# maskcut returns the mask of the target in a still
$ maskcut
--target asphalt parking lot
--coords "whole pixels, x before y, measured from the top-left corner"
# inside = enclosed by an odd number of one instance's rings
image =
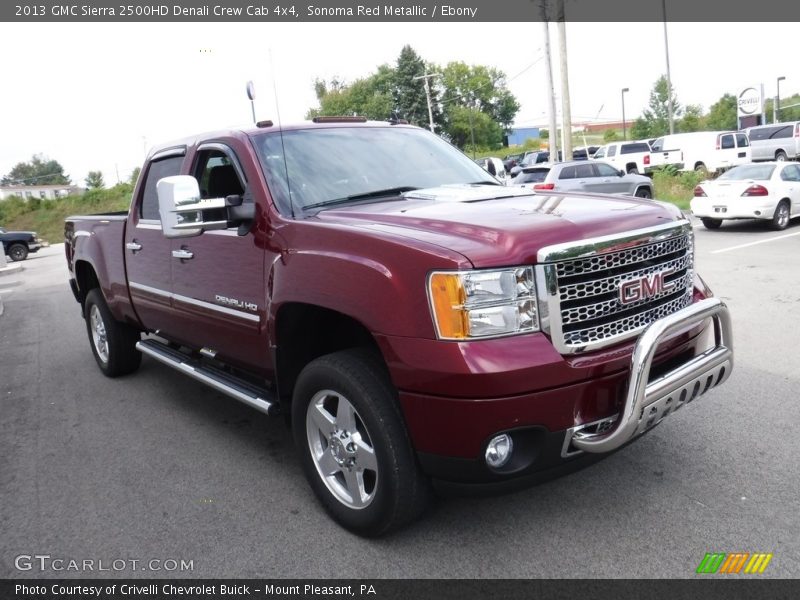
[[[695,230],[699,273],[732,310],[736,349],[736,368],[727,383],[674,415],[642,439],[588,469],[515,494],[486,498],[449,498],[441,501],[415,526],[380,540],[363,540],[339,528],[320,508],[303,478],[284,421],[267,418],[145,357],[139,373],[116,380],[105,379],[94,363],[77,305],[69,290],[62,245],[47,248],[25,261],[25,271],[0,283],[5,310],[0,321],[0,578],[82,576],[203,577],[444,578],[692,577],[705,552],[768,552],[774,555],[763,577],[800,577],[800,455],[795,428],[800,421],[799,376],[800,221],[796,220],[784,233],[747,222],[724,225],[720,231]],[[121,572],[69,572],[20,568],[16,556],[38,554],[69,560],[128,560]],[[193,561],[189,571],[131,569],[130,560]]]

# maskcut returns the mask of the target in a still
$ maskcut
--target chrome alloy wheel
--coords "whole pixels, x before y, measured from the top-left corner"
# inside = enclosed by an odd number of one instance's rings
[[[788,225],[790,217],[789,207],[784,201],[778,208],[777,224],[780,229],[784,228]]]
[[[97,305],[92,305],[90,312],[90,323],[93,343],[98,356],[103,363],[108,363],[109,358],[108,343],[105,325]]]
[[[349,508],[356,509],[366,508],[374,500],[379,480],[378,466],[373,445],[363,421],[348,400],[340,394],[331,390],[323,390],[316,393],[309,403],[306,415],[306,429],[308,446],[317,471],[325,485],[337,500]]]

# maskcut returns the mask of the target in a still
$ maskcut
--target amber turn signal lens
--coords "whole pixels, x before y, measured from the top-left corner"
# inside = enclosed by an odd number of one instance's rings
[[[463,308],[466,296],[461,278],[455,273],[434,273],[430,278],[430,295],[434,316],[440,338],[463,339],[468,336],[468,323],[467,312]]]

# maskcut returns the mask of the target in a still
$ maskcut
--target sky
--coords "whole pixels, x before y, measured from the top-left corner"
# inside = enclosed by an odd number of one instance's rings
[[[89,170],[101,170],[108,185],[127,179],[151,145],[205,131],[251,123],[251,107],[245,91],[247,81],[254,81],[256,118],[288,123],[302,120],[308,109],[317,105],[312,84],[316,78],[353,80],[370,74],[382,63],[394,64],[403,46],[409,43],[424,60],[444,65],[452,60],[497,67],[506,73],[510,89],[522,106],[515,123],[521,127],[547,124],[542,23],[509,23],[159,23],[0,23],[0,176],[38,152],[59,161],[75,184],[82,185]],[[800,91],[795,23],[668,23],[671,79],[680,104],[701,104],[705,110],[722,96],[763,82],[767,98],[776,95],[776,78],[782,75],[781,98]],[[650,91],[666,65],[663,23],[570,23],[566,25],[570,90],[573,121],[622,120],[621,88],[630,88],[625,95],[626,118],[631,121],[646,107]],[[551,25],[557,96],[560,92],[557,27]]]

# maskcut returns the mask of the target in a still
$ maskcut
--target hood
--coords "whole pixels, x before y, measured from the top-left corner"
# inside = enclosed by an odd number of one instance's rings
[[[502,186],[455,185],[418,190],[403,194],[402,200],[355,205],[321,211],[315,217],[325,223],[346,225],[402,236],[447,248],[458,252],[470,260],[475,267],[487,267],[535,263],[539,249],[550,245],[627,232],[679,220],[682,213],[676,208],[655,201],[622,196],[551,192],[535,193],[528,189]]]

